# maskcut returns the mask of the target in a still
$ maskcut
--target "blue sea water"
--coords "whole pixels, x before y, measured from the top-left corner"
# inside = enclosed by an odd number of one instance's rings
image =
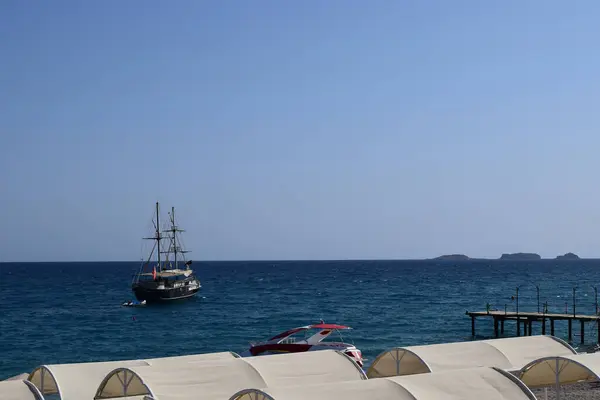
[[[519,308],[524,311],[537,309],[536,285],[540,286],[540,302],[549,302],[549,312],[572,311],[573,287],[577,285],[576,295],[577,313],[593,313],[595,306],[593,285],[600,282],[600,260],[561,261],[546,260],[533,262],[477,261],[459,262],[413,261],[341,261],[195,262],[194,267],[204,286],[196,298],[178,303],[140,308],[121,308],[120,303],[133,298],[130,288],[131,278],[139,263],[0,263],[0,380],[30,370],[41,364],[144,358],[230,350],[240,353],[247,349],[249,341],[263,339],[287,329],[323,320],[349,325],[354,328],[350,336],[369,360],[389,347],[467,340],[471,340],[470,319],[465,314],[465,310],[484,310],[488,301],[494,308],[514,310],[515,302],[510,300],[519,285]],[[482,319],[477,322],[477,339],[492,337],[492,321]],[[588,343],[597,342],[596,327],[588,323],[586,337]],[[567,322],[556,322],[556,335],[567,339]],[[513,335],[517,328],[507,322],[505,335]],[[574,342],[579,343],[579,324],[574,324]],[[537,325],[533,333],[540,333]]]

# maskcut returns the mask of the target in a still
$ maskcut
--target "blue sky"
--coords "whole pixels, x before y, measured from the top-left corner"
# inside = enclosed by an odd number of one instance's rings
[[[570,250],[587,257],[600,257],[600,190],[598,186],[600,139],[600,56],[598,50],[600,2],[536,2],[307,0],[303,1],[100,1],[0,1],[0,184],[0,216],[4,224],[0,244],[0,261],[79,260],[139,260],[141,236],[146,235],[155,200],[177,208],[194,260],[421,258],[456,252],[478,257],[498,257],[502,252],[533,251],[550,258]]]

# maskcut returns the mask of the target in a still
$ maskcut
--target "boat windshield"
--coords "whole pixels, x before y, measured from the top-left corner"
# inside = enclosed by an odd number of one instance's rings
[[[341,331],[337,329],[326,330],[313,328],[297,332],[279,341],[279,343],[297,343],[304,342],[311,337],[322,331],[328,335],[323,339],[319,341],[323,343],[332,342],[344,342],[344,338]]]

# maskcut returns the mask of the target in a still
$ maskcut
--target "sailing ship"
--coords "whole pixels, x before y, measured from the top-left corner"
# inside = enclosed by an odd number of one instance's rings
[[[186,260],[185,254],[189,252],[183,248],[180,235],[184,230],[180,229],[176,223],[174,206],[169,214],[169,227],[161,232],[159,203],[157,201],[153,224],[155,229],[153,237],[143,238],[155,241],[152,249],[146,260],[142,262],[138,273],[133,277],[132,290],[137,300],[152,303],[169,301],[193,297],[201,288],[200,282],[191,268],[192,260]],[[164,241],[168,241],[168,245],[164,246]],[[179,264],[184,265],[181,269]]]

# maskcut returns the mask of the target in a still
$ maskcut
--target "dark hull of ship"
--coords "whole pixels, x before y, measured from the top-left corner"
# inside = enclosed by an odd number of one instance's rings
[[[141,301],[146,300],[147,303],[156,303],[187,299],[196,295],[200,289],[200,286],[190,289],[187,285],[179,287],[173,288],[157,289],[145,286],[133,284],[132,289],[137,300]]]

